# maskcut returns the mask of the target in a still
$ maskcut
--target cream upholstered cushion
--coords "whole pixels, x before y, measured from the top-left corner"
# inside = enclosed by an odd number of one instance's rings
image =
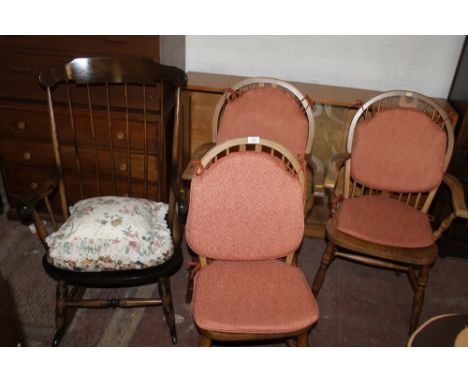
[[[48,261],[56,267],[67,270],[92,272],[122,270],[141,269],[162,264],[172,256],[173,246],[170,233],[165,218],[168,208],[167,204],[142,199],[111,196],[105,196],[82,200],[70,208],[70,217],[60,229],[46,238],[49,249]]]

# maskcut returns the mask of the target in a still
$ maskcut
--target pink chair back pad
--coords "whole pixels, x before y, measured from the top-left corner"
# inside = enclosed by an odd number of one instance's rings
[[[444,171],[447,142],[447,136],[445,131],[431,120],[426,114],[419,110],[406,108],[379,111],[371,118],[361,123],[356,129],[352,150],[351,165],[351,176],[360,183],[367,187],[375,189],[399,192],[429,192],[440,184]]]
[[[285,170],[284,165],[276,158],[266,153],[243,152],[230,154],[220,159],[202,173],[191,180],[190,205],[186,227],[186,237],[188,245],[198,254],[209,258],[231,260],[255,260],[272,259],[284,256],[296,250],[301,243],[304,231],[303,190],[297,178]]]
[[[298,100],[289,92],[273,87],[267,86],[255,88],[243,93],[238,97],[228,102],[220,118],[217,136],[218,144],[230,139],[245,136],[260,136],[280,143],[288,149],[301,161],[304,157],[309,130],[308,120]]]

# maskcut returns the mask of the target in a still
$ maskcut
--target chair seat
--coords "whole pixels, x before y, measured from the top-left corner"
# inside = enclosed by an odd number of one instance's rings
[[[350,235],[373,243],[400,248],[421,248],[431,246],[435,241],[431,226],[427,215],[412,207],[398,200],[383,196],[373,195],[367,195],[361,197],[344,200],[338,212],[336,226],[338,230]]]
[[[154,267],[164,263],[173,255],[173,245],[170,231],[165,220],[168,208],[166,204],[143,199],[112,196],[105,196],[82,200],[71,208],[71,215],[61,228],[47,237],[46,241],[49,247],[48,262],[59,269],[82,272],[118,271],[144,269]]]
[[[308,328],[317,321],[319,314],[317,304],[304,275],[300,269],[278,260],[269,260],[265,261],[215,261],[208,266],[200,270],[195,279],[195,287],[193,299],[193,317],[199,328],[204,330],[228,333],[250,333],[254,334],[277,333],[289,333]]]

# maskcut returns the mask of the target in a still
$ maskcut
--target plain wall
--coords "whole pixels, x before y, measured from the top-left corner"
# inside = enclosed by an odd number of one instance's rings
[[[185,67],[186,71],[192,71],[249,76],[269,76],[285,80],[377,90],[381,91],[402,89],[416,91],[432,97],[447,97],[465,36],[192,36],[186,36]]]

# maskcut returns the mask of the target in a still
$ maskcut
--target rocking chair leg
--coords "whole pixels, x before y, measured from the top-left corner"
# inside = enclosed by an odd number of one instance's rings
[[[55,334],[53,339],[52,346],[58,346],[62,339],[64,335],[66,326],[66,307],[65,305],[67,298],[68,293],[66,281],[59,281],[57,285],[56,296],[55,324],[57,330]]]
[[[175,321],[175,315],[173,305],[171,289],[170,282],[169,278],[163,277],[158,280],[158,285],[161,301],[162,299],[162,305],[165,318],[170,330],[171,338],[173,344],[177,343],[177,337]]]
[[[410,327],[410,336],[417,327],[424,300],[425,290],[427,284],[429,272],[429,266],[424,266],[426,267],[422,267],[417,280],[417,286],[413,302],[411,318]]]
[[[334,259],[335,255],[335,245],[330,241],[329,241],[326,249],[321,261],[320,267],[317,272],[314,279],[312,289],[314,296],[317,296],[320,290],[326,275],[327,270],[329,266]]]

